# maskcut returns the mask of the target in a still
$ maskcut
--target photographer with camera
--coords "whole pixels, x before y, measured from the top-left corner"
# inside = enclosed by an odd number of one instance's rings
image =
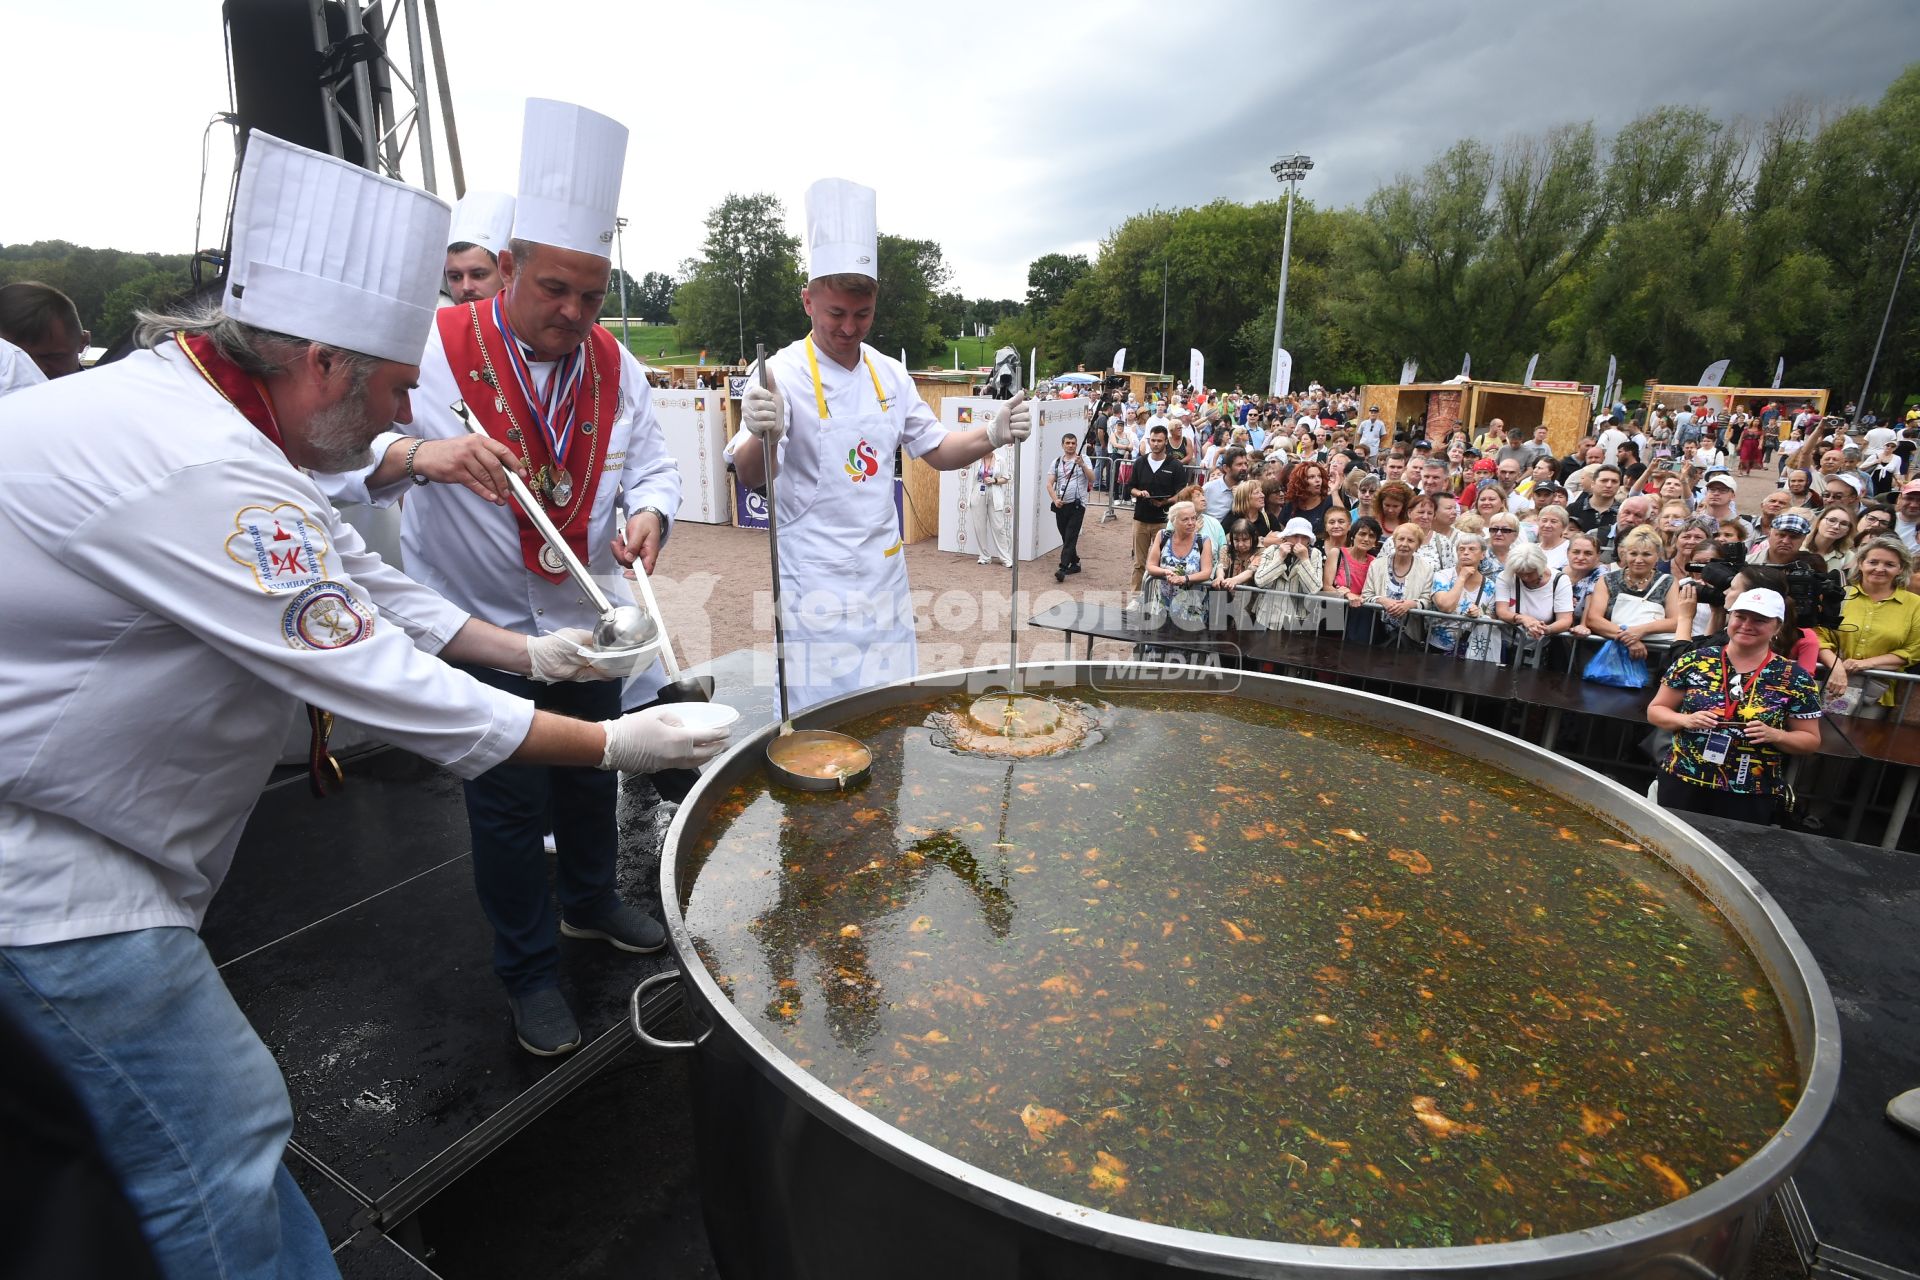
[[[1858,550],[1854,584],[1848,589],[1840,609],[1839,626],[1821,626],[1819,662],[1832,668],[1826,687],[1830,696],[1845,695],[1852,686],[1860,685],[1859,701],[1878,696],[1875,702],[1854,707],[1850,714],[1879,717],[1895,704],[1891,681],[1871,679],[1874,671],[1902,671],[1920,656],[1920,596],[1905,589],[1913,568],[1913,556],[1899,538],[1882,536],[1870,540]]]
[[[1788,605],[1779,592],[1756,587],[1732,598],[1727,612],[1729,632],[1726,643],[1698,645],[1673,662],[1647,712],[1650,725],[1673,732],[1674,742],[1658,777],[1657,798],[1662,807],[1763,824],[1771,822],[1778,801],[1786,791],[1783,753],[1811,754],[1820,746],[1821,691],[1812,677],[1771,648],[1786,621]]]

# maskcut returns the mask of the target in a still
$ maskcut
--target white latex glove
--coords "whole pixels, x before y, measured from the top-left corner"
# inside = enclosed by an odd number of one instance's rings
[[[990,444],[996,449],[1012,442],[1024,441],[1031,434],[1031,408],[1026,404],[1025,390],[1018,390],[1011,399],[1003,403],[988,428],[987,437]]]
[[[651,773],[670,768],[696,768],[723,750],[730,738],[730,727],[696,728],[684,724],[677,716],[677,708],[671,704],[642,709],[603,723],[607,741],[600,768],[630,773]]]
[[[593,648],[593,637],[591,631],[581,628],[569,628],[546,634],[527,637],[531,679],[541,683],[580,682],[621,678],[630,673],[636,659],[630,657],[610,663],[583,655],[580,650]]]
[[[771,446],[783,436],[785,428],[784,402],[768,371],[766,388],[761,386],[756,372],[750,375],[742,399],[742,425],[765,446]]]

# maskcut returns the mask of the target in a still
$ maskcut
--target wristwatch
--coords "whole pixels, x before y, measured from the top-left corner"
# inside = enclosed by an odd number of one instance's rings
[[[661,527],[660,541],[663,548],[671,532],[672,522],[665,512],[654,506],[647,506],[634,513],[636,515],[648,513],[654,514],[659,520]]]

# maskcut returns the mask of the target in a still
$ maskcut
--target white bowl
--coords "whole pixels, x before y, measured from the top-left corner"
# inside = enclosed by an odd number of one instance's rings
[[[686,702],[673,704],[672,713],[683,723],[694,728],[721,728],[731,725],[739,719],[740,713],[736,708],[725,704],[714,703]]]

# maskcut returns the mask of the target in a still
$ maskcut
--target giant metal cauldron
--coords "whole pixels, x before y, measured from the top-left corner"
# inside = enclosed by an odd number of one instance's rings
[[[1767,970],[1790,1026],[1803,1091],[1794,1112],[1765,1146],[1729,1175],[1661,1208],[1590,1229],[1500,1244],[1428,1249],[1352,1249],[1254,1241],[1140,1222],[1046,1195],[965,1164],[894,1128],[801,1071],[737,1011],[699,960],[682,914],[685,863],[719,796],[761,764],[770,728],[735,745],[684,803],[669,832],[661,864],[661,894],[671,941],[682,970],[656,975],[634,993],[635,1030],[654,1048],[695,1051],[692,1087],[702,1197],[712,1250],[728,1280],[885,1278],[1262,1277],[1589,1277],[1731,1276],[1745,1270],[1772,1191],[1787,1177],[1817,1131],[1832,1101],[1839,1072],[1839,1027],[1826,982],[1775,901],[1739,865],[1692,829],[1618,785],[1516,738],[1396,701],[1289,679],[1165,666],[1064,663],[1026,667],[1030,692],[1097,681],[1097,687],[1221,692],[1373,725],[1482,759],[1611,819],[1690,879],[1723,913]],[[931,675],[835,700],[797,719],[799,726],[833,727],[865,714],[983,682],[990,670]],[[676,983],[685,993],[694,1040],[663,1040],[645,1027],[643,1010],[664,1002],[649,991]]]

